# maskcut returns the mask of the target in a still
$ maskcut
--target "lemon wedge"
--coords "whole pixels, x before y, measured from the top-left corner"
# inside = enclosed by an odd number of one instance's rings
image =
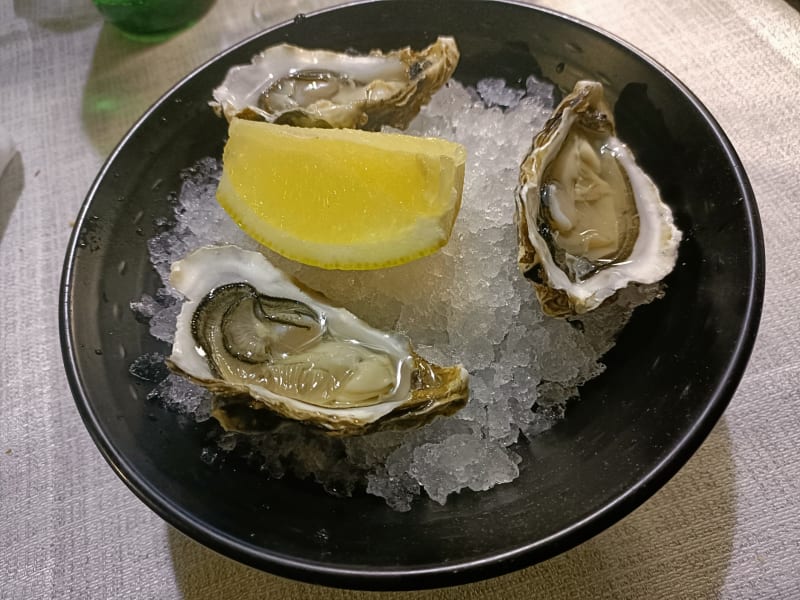
[[[236,119],[231,122],[223,157],[223,173],[217,191],[217,200],[248,235],[278,253],[296,261],[328,269],[371,269],[403,264],[434,252],[447,242],[460,207],[466,154],[464,146],[441,139],[343,129],[302,128]]]

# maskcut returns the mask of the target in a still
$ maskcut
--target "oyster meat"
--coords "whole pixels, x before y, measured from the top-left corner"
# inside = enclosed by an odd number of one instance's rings
[[[437,415],[452,414],[465,405],[468,395],[468,374],[462,366],[438,367],[418,356],[404,337],[374,329],[345,309],[335,307],[313,292],[303,290],[259,253],[232,246],[202,247],[173,265],[169,282],[187,298],[178,318],[174,344],[168,364],[172,370],[211,390],[215,395],[213,415],[226,430],[257,431],[268,413],[314,425],[332,434],[349,435],[380,429],[407,429],[424,424]]]
[[[211,106],[229,121],[235,117],[308,127],[353,128],[378,130],[384,125],[404,129],[421,107],[452,75],[460,56],[454,38],[440,37],[433,44],[416,53],[407,47],[384,54],[378,50],[362,55],[307,49],[287,44],[273,46],[256,55],[249,64],[231,68],[222,84],[214,90]]]
[[[516,201],[520,269],[533,283],[544,312],[552,316],[568,316],[592,311],[628,284],[649,284],[658,282],[671,272],[676,262],[681,233],[674,225],[672,214],[650,177],[638,166],[632,153],[616,136],[612,113],[604,98],[602,83],[581,80],[556,109],[542,131],[535,137],[532,150],[522,163]]]

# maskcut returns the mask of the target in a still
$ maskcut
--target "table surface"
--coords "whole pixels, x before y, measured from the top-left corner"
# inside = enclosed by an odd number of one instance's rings
[[[141,503],[104,462],[81,422],[67,385],[58,343],[57,292],[62,263],[72,223],[95,174],[116,143],[147,107],[184,75],[221,50],[265,26],[334,3],[317,0],[262,2],[264,14],[253,15],[254,0],[220,0],[198,24],[158,45],[134,44],[103,23],[88,0],[9,0],[0,4],[0,80],[5,101],[0,123],[19,149],[0,181],[0,318],[2,322],[0,396],[0,599],[66,598],[205,599],[381,597],[385,594],[336,590],[289,581],[248,568],[218,555],[175,531]],[[603,0],[547,0],[543,4],[602,27],[647,52],[690,87],[721,123],[746,167],[758,201],[766,239],[767,273],[764,312],[752,359],[730,407],[702,447],[675,478],[629,517],[582,545],[544,563],[499,578],[454,588],[396,595],[425,598],[800,598],[800,359],[798,355],[797,282],[800,278],[800,181],[798,165],[800,154],[800,14],[794,5],[778,0]]]

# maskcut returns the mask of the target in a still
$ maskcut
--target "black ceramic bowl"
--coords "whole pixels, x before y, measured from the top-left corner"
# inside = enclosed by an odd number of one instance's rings
[[[764,262],[760,225],[752,192],[742,167],[725,135],[697,99],[667,71],[623,42],[571,18],[528,6],[503,2],[448,0],[425,2],[396,0],[352,5],[297,19],[247,40],[191,74],[148,111],[112,154],[93,186],[82,209],[66,259],[61,296],[61,331],[65,364],[77,405],[101,452],[132,491],[169,523],[211,548],[255,567],[306,581],[358,588],[416,588],[448,585],[496,575],[546,559],[581,542],[622,518],[662,486],[700,445],[726,407],[743,372],[756,334],[763,292]],[[210,112],[206,101],[231,65],[246,62],[263,47],[282,42],[342,50],[423,46],[440,34],[455,35],[463,54],[455,77],[468,84],[488,75],[522,83],[531,72],[548,78],[567,91],[579,77],[603,81],[612,99],[620,133],[660,187],[685,235],[666,298],[638,310],[607,359],[608,371],[582,389],[582,400],[571,405],[565,421],[518,449],[524,458],[518,480],[485,493],[454,494],[444,508],[424,498],[408,513],[392,512],[379,498],[363,495],[348,499],[332,497],[317,486],[290,478],[271,481],[235,463],[212,467],[199,459],[210,424],[193,424],[144,399],[149,387],[128,375],[129,361],[145,352],[169,350],[149,336],[128,308],[129,302],[159,285],[147,259],[146,241],[156,232],[155,219],[171,213],[163,191],[179,187],[179,171],[204,156],[220,155],[227,126]]]

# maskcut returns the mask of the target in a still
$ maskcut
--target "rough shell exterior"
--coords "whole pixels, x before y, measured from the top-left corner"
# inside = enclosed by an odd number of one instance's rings
[[[661,200],[657,187],[637,164],[630,150],[616,138],[612,112],[604,98],[602,83],[581,80],[575,86],[573,92],[564,98],[544,127],[536,136],[531,150],[522,163],[516,201],[516,218],[518,237],[518,261],[521,272],[532,282],[543,311],[550,316],[565,317],[581,314],[597,308],[619,290],[630,284],[651,284],[661,280],[674,268],[681,233],[674,225],[671,211]],[[553,259],[552,246],[545,238],[549,236],[549,225],[543,222],[542,214],[544,175],[550,163],[554,161],[572,127],[604,139],[604,148],[615,158],[629,185],[635,200],[638,231],[630,254],[625,261],[601,269],[581,282],[570,281]]]
[[[344,309],[333,306],[318,294],[304,289],[269,263],[262,254],[243,250],[233,246],[200,248],[172,266],[171,284],[187,298],[179,316],[172,353],[167,362],[172,370],[209,389],[216,397],[213,416],[227,429],[250,432],[268,429],[275,424],[274,415],[306,423],[333,435],[352,435],[384,429],[409,429],[428,422],[438,415],[449,415],[464,407],[468,397],[468,374],[462,366],[441,367],[428,362],[416,354],[405,337],[375,329]],[[312,404],[293,397],[283,397],[273,389],[254,383],[221,379],[210,358],[208,348],[195,336],[193,322],[198,308],[213,290],[237,282],[245,282],[262,293],[278,299],[300,302],[322,316],[327,339],[339,339],[364,345],[386,355],[397,368],[392,378],[396,383],[390,393],[381,392],[378,403],[346,407]]]
[[[287,44],[274,46],[255,56],[250,64],[232,68],[221,85],[214,90],[211,106],[229,121],[235,117],[308,127],[354,128],[378,131],[384,124],[403,130],[430,98],[453,74],[460,56],[455,40],[449,37],[440,37],[432,44],[418,53],[408,47],[386,53],[374,49],[367,55],[356,55],[325,50],[310,50]],[[346,96],[319,97],[287,107],[273,108],[269,101],[269,92],[284,81],[294,79],[308,72],[312,77],[324,73],[338,74],[353,87]]]

